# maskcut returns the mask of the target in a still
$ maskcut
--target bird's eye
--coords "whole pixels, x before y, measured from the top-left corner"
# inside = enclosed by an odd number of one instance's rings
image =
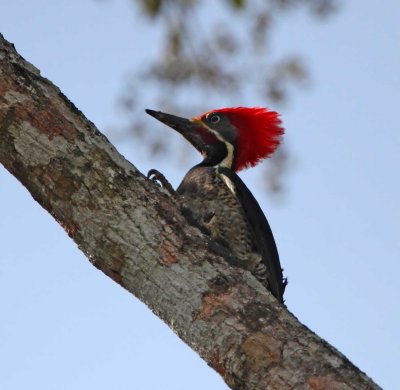
[[[212,115],[210,119],[211,123],[216,124],[219,122],[220,122],[221,117],[219,115],[213,114],[215,115]]]

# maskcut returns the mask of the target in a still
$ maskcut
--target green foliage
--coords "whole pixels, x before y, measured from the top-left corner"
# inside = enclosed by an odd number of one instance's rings
[[[244,1],[246,0],[231,0],[230,2],[232,6],[238,9],[242,8],[244,7],[246,2]]]
[[[142,0],[142,5],[145,11],[148,15],[152,17],[156,16],[161,13],[161,8],[163,1],[164,0]]]
[[[169,97],[172,88],[179,104],[180,95],[186,95],[188,90],[198,90],[199,94],[193,97],[194,101],[205,95],[215,95],[227,97],[229,101],[236,102],[239,95],[242,99],[244,90],[252,97],[259,96],[260,105],[263,101],[281,103],[287,99],[290,85],[306,85],[308,73],[303,61],[299,57],[288,54],[285,58],[272,58],[270,51],[270,42],[274,26],[284,21],[282,14],[299,8],[306,8],[319,17],[329,15],[335,8],[336,0],[277,0],[248,2],[244,0],[226,0],[210,3],[203,0],[141,0],[141,11],[154,21],[150,22],[160,24],[165,32],[159,57],[150,61],[145,72],[140,71],[139,78],[155,84],[160,92],[157,100],[163,101],[163,94]],[[183,108],[177,111],[189,111]]]

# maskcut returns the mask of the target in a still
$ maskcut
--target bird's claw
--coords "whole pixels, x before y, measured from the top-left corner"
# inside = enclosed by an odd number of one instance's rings
[[[161,187],[167,190],[171,195],[172,195],[176,194],[172,186],[162,173],[155,169],[150,169],[147,174],[147,178],[152,181],[160,187]]]

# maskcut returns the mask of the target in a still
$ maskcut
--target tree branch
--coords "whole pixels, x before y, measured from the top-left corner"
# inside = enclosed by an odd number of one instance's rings
[[[13,47],[0,34],[0,162],[29,190],[32,195],[62,226],[94,265],[145,303],[212,367],[221,374],[231,389],[379,389],[376,385],[341,354],[301,324],[248,272],[230,267],[205,235],[184,218],[176,201],[146,178],[117,152],[109,142],[51,82],[41,77],[38,70],[18,55]]]

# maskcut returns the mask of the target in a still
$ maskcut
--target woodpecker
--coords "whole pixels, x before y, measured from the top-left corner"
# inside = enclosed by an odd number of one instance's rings
[[[279,145],[284,131],[278,113],[261,107],[235,107],[212,110],[191,119],[184,118],[162,112],[146,109],[147,113],[177,131],[201,153],[203,161],[188,171],[178,188],[176,193],[184,208],[189,209],[193,217],[202,225],[206,227],[210,235],[229,250],[235,259],[235,265],[250,271],[282,304],[284,291],[287,283],[283,276],[276,244],[269,224],[257,201],[236,172],[255,165],[273,153]],[[157,170],[150,170],[149,175],[153,175],[168,187],[172,188],[162,175]]]

